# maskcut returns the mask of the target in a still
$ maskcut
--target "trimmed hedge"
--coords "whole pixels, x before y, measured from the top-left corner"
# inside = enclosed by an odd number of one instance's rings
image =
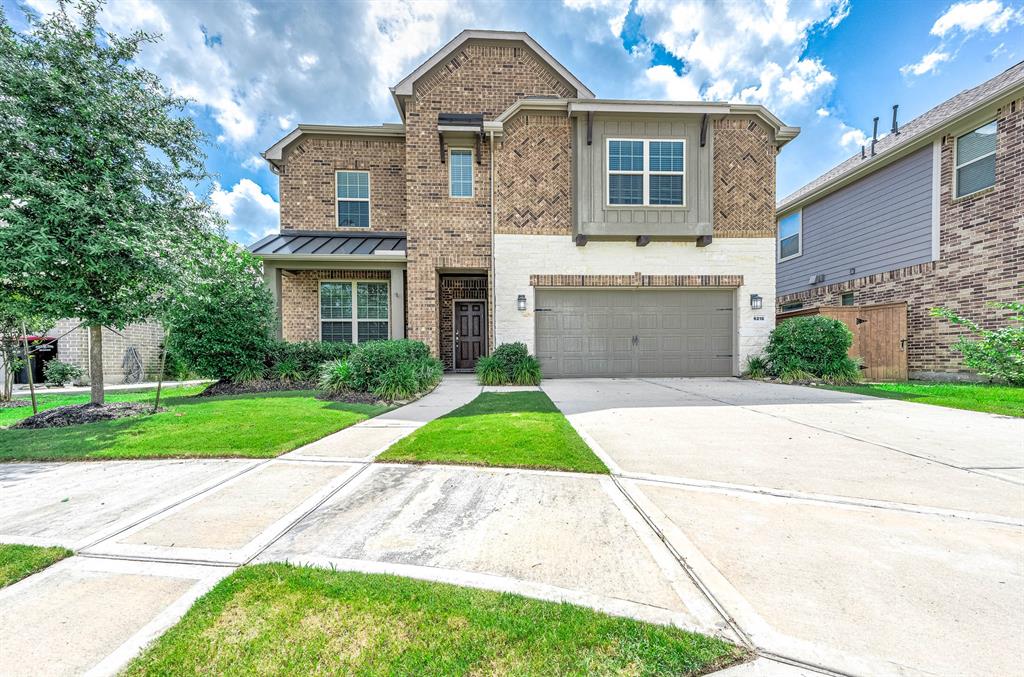
[[[856,381],[859,377],[859,364],[847,355],[854,335],[841,321],[820,315],[790,318],[780,323],[772,332],[765,350],[770,374],[785,380],[801,380],[810,377],[839,382]]]
[[[317,379],[321,367],[324,363],[346,359],[356,347],[349,343],[313,341],[307,342],[291,342],[276,340],[268,345],[266,364],[272,375],[276,378],[286,381],[296,380],[300,381]]]
[[[428,347],[423,342],[407,340],[372,341],[353,346],[344,359],[337,359],[323,364],[319,371],[318,387],[329,395],[336,395],[347,390],[372,393],[381,399],[387,401],[404,400],[431,389],[440,381],[443,375],[443,365],[430,356]]]

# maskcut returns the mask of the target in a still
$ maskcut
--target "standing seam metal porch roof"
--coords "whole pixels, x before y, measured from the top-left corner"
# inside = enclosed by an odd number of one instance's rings
[[[367,232],[293,231],[270,235],[249,246],[248,250],[256,256],[270,258],[283,256],[336,257],[373,255],[379,252],[400,252],[404,254],[407,247],[406,234],[402,232]]]

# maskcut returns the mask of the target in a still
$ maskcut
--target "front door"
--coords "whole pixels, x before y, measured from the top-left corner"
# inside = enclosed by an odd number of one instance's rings
[[[454,314],[455,332],[454,338],[455,354],[454,366],[456,370],[473,370],[478,359],[486,352],[486,306],[484,301],[456,301]]]

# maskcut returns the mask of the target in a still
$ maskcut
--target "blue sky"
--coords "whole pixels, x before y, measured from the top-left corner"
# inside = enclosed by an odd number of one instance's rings
[[[138,28],[162,34],[162,41],[147,47],[139,60],[179,93],[196,100],[190,111],[211,138],[207,149],[210,168],[219,176],[211,194],[215,207],[229,220],[231,237],[246,244],[278,227],[277,182],[258,155],[299,122],[352,124],[400,121],[387,89],[465,27],[527,31],[601,97],[744,101],[764,104],[785,121],[804,130],[779,156],[778,194],[781,198],[855,152],[871,130],[872,116],[881,116],[880,130],[888,130],[892,104],[900,103],[900,118],[905,122],[960,91],[983,81],[1024,59],[1024,0],[905,1],[845,0],[707,2],[700,0],[500,0],[451,2],[386,0],[260,2],[256,0],[112,0],[102,14],[105,28],[119,33]],[[15,27],[24,27],[22,13],[12,0],[0,0]],[[26,5],[38,12],[51,12],[56,0],[27,0]]]

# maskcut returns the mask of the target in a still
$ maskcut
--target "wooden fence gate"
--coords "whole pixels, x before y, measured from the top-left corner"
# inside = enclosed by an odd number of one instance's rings
[[[907,303],[899,303],[858,306],[825,306],[780,313],[776,315],[776,323],[798,316],[822,315],[842,321],[853,333],[853,341],[848,355],[862,359],[862,376],[869,381],[894,381],[907,379]]]

